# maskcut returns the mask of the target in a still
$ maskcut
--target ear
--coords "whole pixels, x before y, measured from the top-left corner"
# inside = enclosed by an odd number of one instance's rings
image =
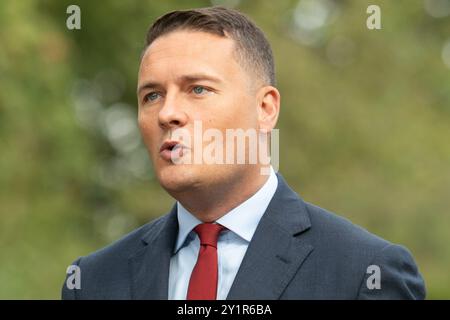
[[[280,93],[275,87],[271,86],[264,86],[259,89],[257,95],[258,106],[257,107],[258,115],[259,129],[264,132],[271,132],[276,125],[278,119],[280,108]]]

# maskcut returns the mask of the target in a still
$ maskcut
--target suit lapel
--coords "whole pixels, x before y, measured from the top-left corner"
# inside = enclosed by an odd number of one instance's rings
[[[259,224],[251,241],[242,262],[229,293],[227,299],[231,300],[240,299],[265,299],[270,300],[279,298],[297,271],[313,249],[312,245],[304,241],[300,234],[310,228],[311,224],[304,204],[297,194],[289,188],[282,177],[278,174],[278,188]]]
[[[130,257],[129,262],[131,272],[132,284],[131,293],[132,291],[132,299],[150,299],[154,300],[163,299],[168,299],[168,285],[170,262],[178,230],[178,225],[176,213],[176,206],[174,206],[169,214],[165,216],[153,226],[142,239],[143,247]]]

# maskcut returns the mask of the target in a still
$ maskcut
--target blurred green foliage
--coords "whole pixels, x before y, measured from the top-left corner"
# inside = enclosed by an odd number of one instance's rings
[[[450,69],[445,64],[444,46],[450,39],[450,16],[439,7],[433,17],[433,0],[388,1],[372,0],[316,0],[315,7],[305,0],[253,1],[226,1],[250,16],[266,33],[272,44],[276,61],[278,85],[282,95],[282,110],[280,118],[280,171],[291,185],[304,199],[336,212],[388,240],[406,245],[413,253],[426,280],[429,298],[450,298],[450,196]],[[207,1],[7,1],[0,3],[0,299],[58,299],[67,267],[76,257],[87,254],[119,238],[127,232],[168,211],[173,202],[154,179],[150,163],[135,128],[136,104],[135,90],[139,58],[147,28],[157,17],[170,10],[212,5]],[[382,11],[382,30],[368,30],[366,26],[368,4],[378,4]],[[72,3],[81,7],[81,30],[68,30],[66,9]]]

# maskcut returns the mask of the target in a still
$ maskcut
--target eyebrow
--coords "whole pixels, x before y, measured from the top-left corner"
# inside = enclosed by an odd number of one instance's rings
[[[218,77],[213,76],[204,74],[189,74],[191,75],[186,75],[180,76],[177,80],[177,82],[182,83],[190,83],[198,81],[205,80],[216,83],[218,84],[223,82],[223,80]],[[153,88],[162,87],[161,83],[150,81],[148,81],[139,86],[138,90],[138,94],[142,91],[146,89]]]

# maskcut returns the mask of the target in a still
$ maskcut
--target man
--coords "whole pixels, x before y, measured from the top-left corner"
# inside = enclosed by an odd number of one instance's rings
[[[109,246],[74,262],[81,272],[80,289],[63,285],[63,299],[424,299],[425,285],[412,257],[406,248],[388,242],[336,215],[302,200],[268,164],[261,161],[254,163],[192,162],[193,156],[205,143],[191,145],[176,135],[181,130],[195,140],[195,123],[202,123],[202,132],[212,129],[224,134],[228,129],[256,130],[260,132],[271,132],[276,125],[280,108],[280,95],[275,86],[274,66],[271,48],[262,32],[248,18],[236,11],[218,7],[171,12],[158,19],[149,30],[138,77],[139,126],[160,184],[177,202],[168,214],[141,227]],[[246,145],[244,155],[248,157],[253,150]],[[225,152],[235,151],[233,147]]]

